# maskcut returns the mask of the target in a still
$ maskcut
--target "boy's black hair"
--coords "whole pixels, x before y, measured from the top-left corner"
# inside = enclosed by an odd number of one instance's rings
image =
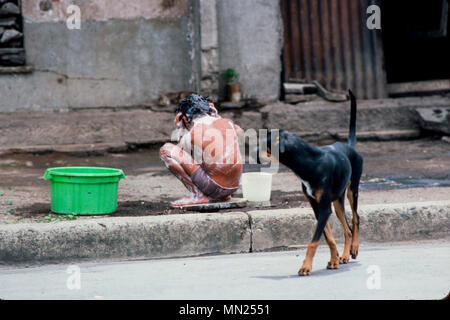
[[[180,112],[187,118],[187,122],[190,124],[196,115],[202,115],[211,114],[211,109],[209,105],[210,100],[200,95],[192,94],[180,101],[175,111],[176,113]]]

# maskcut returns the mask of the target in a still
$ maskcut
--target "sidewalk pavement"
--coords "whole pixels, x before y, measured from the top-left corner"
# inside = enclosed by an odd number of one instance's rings
[[[192,256],[210,254],[252,252],[293,247],[306,246],[314,231],[316,221],[310,208],[294,208],[296,209],[262,210],[244,212],[170,215],[162,216],[97,218],[41,224],[0,225],[0,264],[32,265],[52,263],[103,260],[145,259]],[[360,220],[360,242],[387,242],[432,239],[450,239],[450,201],[425,202],[360,206],[359,210]],[[342,228],[333,213],[330,222],[334,236],[338,243],[344,242]]]

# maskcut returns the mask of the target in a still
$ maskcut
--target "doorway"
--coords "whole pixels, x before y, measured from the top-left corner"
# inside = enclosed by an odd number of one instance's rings
[[[395,0],[382,0],[381,5],[382,37],[383,41],[386,76],[389,94],[395,94],[421,88],[432,88],[450,89],[450,63],[448,9],[448,0]],[[416,82],[423,82],[422,84]]]

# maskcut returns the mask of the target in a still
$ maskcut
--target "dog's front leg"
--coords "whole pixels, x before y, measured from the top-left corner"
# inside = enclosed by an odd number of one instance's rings
[[[305,276],[311,274],[312,266],[313,259],[316,251],[319,244],[320,238],[323,233],[329,217],[331,213],[331,202],[324,197],[320,198],[317,193],[315,198],[319,200],[316,206],[312,206],[317,208],[317,212],[316,217],[318,221],[312,240],[308,244],[308,246],[305,259],[302,266],[298,272],[298,276]]]
[[[300,276],[306,276],[311,274],[312,266],[313,259],[316,251],[319,244],[319,241],[309,241],[307,249],[306,256],[303,262],[302,266],[298,272],[299,277]]]

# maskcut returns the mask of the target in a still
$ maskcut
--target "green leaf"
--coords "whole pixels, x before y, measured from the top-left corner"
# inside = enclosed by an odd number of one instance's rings
[[[240,75],[235,69],[231,68],[230,68],[223,71],[222,72],[222,76],[226,82],[227,84],[231,84],[236,83],[239,79]]]

